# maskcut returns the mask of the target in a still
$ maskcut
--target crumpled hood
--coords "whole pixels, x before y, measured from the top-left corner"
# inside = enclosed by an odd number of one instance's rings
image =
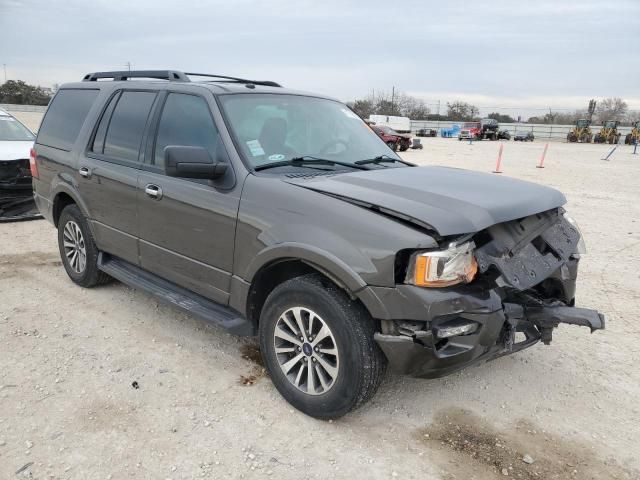
[[[34,141],[0,141],[0,161],[23,159],[29,159],[30,155],[30,149],[33,147]]]
[[[388,168],[328,176],[320,176],[301,178],[285,178],[286,182],[368,206],[377,207],[430,226],[442,236],[477,232],[495,224],[524,217],[562,206],[566,201],[564,195],[555,189],[533,183],[502,176],[446,167],[426,166],[428,167]]]

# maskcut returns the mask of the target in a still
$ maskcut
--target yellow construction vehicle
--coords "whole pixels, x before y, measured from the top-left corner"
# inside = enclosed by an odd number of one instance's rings
[[[591,143],[593,136],[590,127],[591,121],[587,119],[580,119],[576,121],[576,125],[573,130],[568,133],[567,137],[567,141],[573,143],[577,142],[586,143]]]
[[[605,121],[599,133],[596,134],[594,138],[594,143],[602,143],[617,144],[620,138],[621,134],[617,130],[619,122],[612,120],[608,120],[610,121]]]
[[[632,129],[631,133],[627,134],[625,138],[625,144],[629,144],[632,145],[636,144],[640,144],[640,121],[637,121],[632,124],[633,129]]]

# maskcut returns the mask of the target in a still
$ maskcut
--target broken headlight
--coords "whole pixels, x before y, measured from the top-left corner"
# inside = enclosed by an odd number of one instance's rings
[[[411,258],[407,277],[408,283],[423,287],[445,287],[472,281],[477,272],[477,263],[473,253],[475,245],[472,241],[458,245],[452,244],[445,250],[415,253]]]
[[[583,235],[577,223],[568,213],[564,212],[563,216],[579,234],[580,238],[576,247],[574,254],[586,254],[586,247]]]

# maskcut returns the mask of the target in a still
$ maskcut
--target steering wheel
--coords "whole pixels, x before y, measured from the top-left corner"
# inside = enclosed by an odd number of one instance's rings
[[[343,140],[339,139],[334,139],[336,140],[332,140],[326,144],[319,150],[319,154],[322,155],[328,153],[328,152],[331,148],[339,145],[343,145],[344,146],[344,150],[347,150],[349,146],[347,142]]]

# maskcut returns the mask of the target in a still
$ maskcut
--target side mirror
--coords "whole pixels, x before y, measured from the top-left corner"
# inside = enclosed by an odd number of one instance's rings
[[[206,179],[215,179],[221,177],[227,170],[227,163],[214,161],[207,150],[203,147],[191,146],[167,146],[164,151],[165,161],[165,170],[167,175],[172,177]]]

